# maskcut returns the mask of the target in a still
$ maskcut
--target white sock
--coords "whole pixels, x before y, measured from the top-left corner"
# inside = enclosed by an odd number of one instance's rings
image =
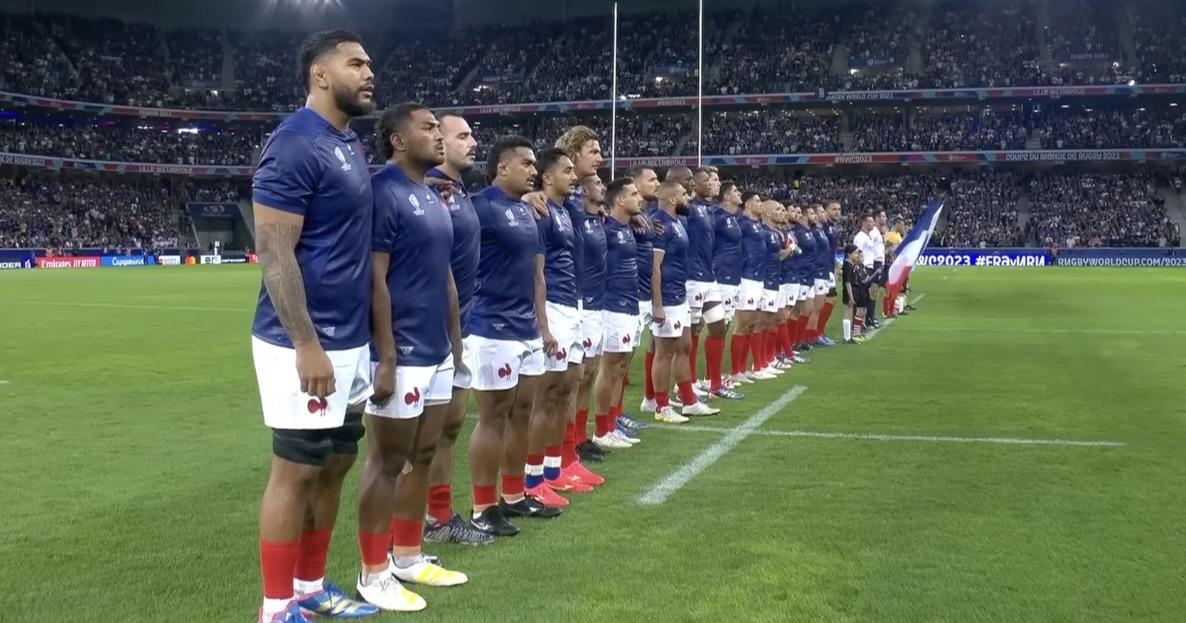
[[[852,337],[852,320],[845,318],[842,323],[843,329],[843,335],[845,340],[850,340]]]
[[[377,583],[385,577],[390,575],[390,571],[387,569],[378,572],[362,571],[361,576],[361,584],[368,586]]]
[[[262,612],[264,621],[268,621],[275,615],[284,611],[292,600],[290,599],[272,599],[264,598],[262,606]]]
[[[322,592],[324,589],[324,578],[311,581],[307,581],[298,579],[294,579],[294,590],[297,595],[310,595]]]
[[[405,557],[406,556],[393,557],[393,559],[395,566],[401,569],[406,569],[418,563],[421,559],[421,555],[415,555],[417,556]]]

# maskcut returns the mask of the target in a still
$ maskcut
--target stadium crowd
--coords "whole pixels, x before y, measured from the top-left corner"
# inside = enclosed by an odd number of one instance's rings
[[[1108,3],[1080,0],[1055,3],[1043,40],[1056,62],[1043,64],[1036,15],[1031,2],[969,3],[951,1],[940,4],[929,18],[921,19],[906,7],[859,5],[821,12],[774,13],[767,9],[710,12],[705,19],[705,91],[724,94],[849,89],[1044,85],[1182,81],[1186,66],[1175,46],[1186,31],[1186,22],[1180,14],[1157,18],[1134,12],[1131,23],[1138,57],[1133,67],[1113,60],[1120,49],[1117,20]],[[274,31],[168,29],[107,19],[5,15],[0,47],[10,61],[0,72],[0,90],[122,105],[285,111],[299,106],[301,90],[292,75],[291,48],[305,33]],[[610,20],[587,18],[556,26],[538,23],[528,30],[503,26],[472,26],[441,34],[371,38],[380,94],[388,101],[409,100],[448,105],[599,99],[609,96]],[[630,14],[620,22],[619,92],[631,98],[695,94],[695,46],[686,43],[697,28],[692,12]],[[852,72],[833,73],[836,46],[847,48]],[[904,70],[915,53],[922,57],[916,73]],[[224,47],[230,53],[229,74],[223,66]],[[584,41],[588,45],[564,46],[565,41]],[[556,55],[555,50],[575,48],[576,52]]]
[[[702,153],[719,155],[803,153],[832,153],[840,151],[839,138],[839,117],[831,114],[817,115],[813,113],[781,111],[738,111],[734,112],[715,112],[705,117]],[[694,133],[681,152],[686,155],[696,153]]]
[[[181,209],[187,201],[237,201],[238,193],[229,181],[189,181],[172,187],[168,180],[145,179],[125,180],[116,178],[57,175],[27,175],[22,177],[0,176],[0,248],[50,248],[62,251],[84,248],[135,249],[156,249],[192,243],[192,236],[188,235],[188,215]]]
[[[1151,247],[1179,246],[1180,230],[1167,214],[1163,200],[1156,192],[1157,178],[1151,174],[1070,174],[1050,173],[1035,176],[1029,183],[1032,216],[1030,226],[1038,243],[1045,246],[1062,247]]]
[[[1034,126],[1034,135],[1039,138],[1043,149],[1082,149],[1131,147],[1137,145],[1153,148],[1180,148],[1186,145],[1186,111],[1178,112],[1178,107],[1159,110],[1140,108],[1136,110],[1129,108],[1118,110],[1089,109],[1081,111],[1055,109],[1042,116],[1038,116],[1031,122]]]
[[[0,122],[0,152],[138,163],[241,166],[255,164],[260,146],[262,126],[224,127],[202,131],[178,131],[176,127],[146,127],[142,129],[132,125],[105,125],[95,124],[68,126],[61,124],[21,124]]]

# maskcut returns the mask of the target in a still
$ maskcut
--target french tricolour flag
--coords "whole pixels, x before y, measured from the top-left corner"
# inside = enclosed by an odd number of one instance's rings
[[[931,200],[913,228],[903,240],[896,252],[896,257],[888,269],[887,280],[887,286],[894,291],[899,291],[908,277],[912,269],[927,246],[938,221],[944,204],[938,200]]]

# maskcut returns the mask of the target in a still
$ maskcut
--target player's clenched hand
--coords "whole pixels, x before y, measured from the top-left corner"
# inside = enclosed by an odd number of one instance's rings
[[[380,361],[376,368],[373,381],[371,402],[377,405],[382,406],[386,405],[394,393],[395,389],[395,361]]]
[[[331,361],[319,343],[315,342],[309,345],[296,347],[296,365],[299,378],[301,391],[317,398],[324,398],[334,393],[336,389],[334,371]]]
[[[524,196],[523,200],[532,208],[535,213],[534,215],[537,220],[547,217],[549,213],[547,202],[547,196],[541,191],[534,191]]]
[[[454,193],[454,185],[450,180],[434,177],[425,177],[425,184],[436,191],[447,203]]]
[[[545,355],[549,357],[553,356],[558,351],[558,342],[547,329],[541,331]]]

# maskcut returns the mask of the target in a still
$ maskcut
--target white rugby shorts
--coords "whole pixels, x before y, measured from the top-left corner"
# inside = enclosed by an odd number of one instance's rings
[[[652,321],[652,332],[655,337],[662,338],[674,338],[681,337],[684,330],[690,328],[691,322],[690,309],[686,303],[672,306],[664,306],[663,311],[665,320],[662,324]]]
[[[465,363],[472,376],[472,389],[482,391],[500,391],[517,387],[520,376],[541,376],[545,371],[545,358],[542,339],[536,338],[529,340],[500,340],[471,335],[465,338]]]
[[[300,390],[300,380],[297,372],[295,349],[272,344],[252,336],[253,363],[256,373],[265,425],[273,429],[314,430],[334,429],[343,426],[348,407],[363,403],[370,396],[370,354],[368,345],[350,349],[326,351],[334,371],[336,392],[321,400]]]
[[[603,353],[626,353],[633,352],[641,338],[641,330],[640,317],[636,315],[605,311],[603,321],[604,328]]]
[[[762,282],[746,279],[742,279],[739,289],[739,295],[737,307],[738,311],[760,311],[762,308],[762,301],[764,285]]]
[[[580,363],[582,356],[578,351],[582,351],[581,318],[581,313],[577,308],[546,302],[546,310],[549,330],[558,345],[558,350],[552,357],[545,357],[545,367],[547,372],[561,372],[566,371],[572,357],[577,357],[576,365]]]
[[[451,400],[455,369],[452,354],[439,364],[434,366],[406,366],[397,364],[395,370],[395,393],[385,405],[380,405],[368,400],[365,409],[365,414],[392,419],[405,419],[416,418],[423,414],[425,407],[447,403]],[[371,366],[373,379],[378,364],[373,362]]]

